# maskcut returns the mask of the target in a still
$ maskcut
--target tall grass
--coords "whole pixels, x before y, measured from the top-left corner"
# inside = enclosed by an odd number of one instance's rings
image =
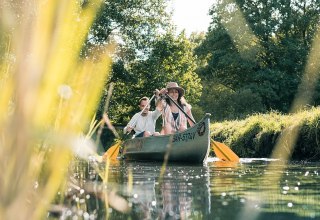
[[[81,5],[79,1],[5,1],[1,3],[0,20],[0,131],[0,213],[1,219],[44,219],[48,207],[65,177],[68,165],[75,150],[81,154],[92,153],[95,145],[83,137],[97,107],[110,66],[110,48],[96,54],[92,57],[80,58],[80,53],[95,15],[101,4],[100,0],[94,0]]]
[[[320,135],[319,127],[320,111],[320,107],[311,107],[313,108],[301,110],[295,113],[285,115],[278,112],[271,112],[267,114],[255,114],[243,120],[227,121],[219,123],[215,123],[211,125],[212,133],[215,139],[226,142],[236,153],[242,157],[253,157],[258,158],[263,157],[267,158],[272,157],[277,158],[281,158],[281,155],[277,157],[271,155],[274,148],[284,132],[289,132],[298,129],[297,140],[291,152],[292,156],[288,159],[297,160],[318,160],[320,157],[320,143],[319,139]],[[283,150],[288,151],[287,142],[280,146]]]

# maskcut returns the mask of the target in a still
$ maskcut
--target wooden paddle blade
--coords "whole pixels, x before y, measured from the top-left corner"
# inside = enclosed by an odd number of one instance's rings
[[[239,158],[229,147],[224,144],[223,143],[212,140],[211,141],[211,146],[214,151],[215,154],[220,160],[234,162],[239,162]]]
[[[109,159],[110,160],[116,160],[120,150],[120,146],[121,142],[120,141],[118,142],[109,148],[103,156],[103,160]]]
[[[232,168],[236,168],[239,164],[238,162],[230,161],[215,161],[213,164],[213,166],[219,167]]]

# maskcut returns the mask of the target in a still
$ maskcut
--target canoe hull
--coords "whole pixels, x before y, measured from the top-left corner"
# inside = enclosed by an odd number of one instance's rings
[[[209,153],[210,147],[210,131],[209,127],[210,123],[210,114],[206,114],[204,118],[192,127],[182,132],[170,135],[154,136],[146,138],[136,138],[125,141],[122,146],[122,155],[126,160],[147,161],[164,161],[166,156],[169,162],[201,163],[205,161]]]

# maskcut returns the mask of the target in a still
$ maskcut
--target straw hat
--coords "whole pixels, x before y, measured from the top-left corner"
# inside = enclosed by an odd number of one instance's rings
[[[185,91],[184,90],[183,88],[179,87],[179,85],[175,82],[168,82],[166,88],[167,90],[171,89],[175,89],[179,91],[180,95],[183,96]]]

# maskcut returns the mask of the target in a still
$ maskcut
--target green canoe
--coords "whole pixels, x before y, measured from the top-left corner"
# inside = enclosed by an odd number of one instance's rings
[[[146,161],[163,161],[167,152],[168,156],[168,161],[171,162],[196,163],[203,163],[206,159],[209,153],[210,147],[210,114],[207,113],[204,118],[197,123],[193,126],[182,132],[177,133],[169,135],[156,136],[136,138],[127,140],[122,144],[122,156],[125,160]]]

